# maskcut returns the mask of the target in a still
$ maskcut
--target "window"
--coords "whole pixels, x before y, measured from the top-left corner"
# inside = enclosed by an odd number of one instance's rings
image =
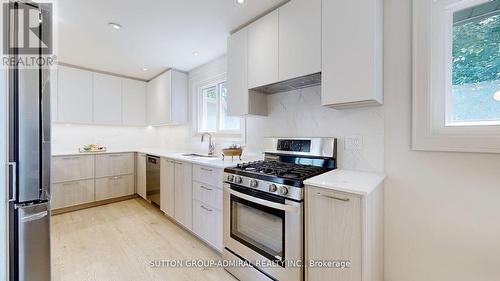
[[[198,89],[198,132],[206,132],[226,134],[239,134],[241,129],[241,118],[228,116],[228,109],[226,81],[220,81],[204,85]]]
[[[500,0],[419,0],[413,2],[413,75],[412,148],[416,150],[443,151],[484,152],[500,153]]]
[[[500,125],[500,0],[496,0],[453,12],[452,43],[452,84],[447,103],[447,114],[446,125],[450,126],[459,125]]]

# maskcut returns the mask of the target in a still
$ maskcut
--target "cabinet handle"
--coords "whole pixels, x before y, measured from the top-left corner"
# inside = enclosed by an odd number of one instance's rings
[[[121,178],[121,176],[117,176],[110,178],[116,180]]]
[[[69,160],[78,159],[78,156],[74,156],[76,157],[63,157],[62,160]]]
[[[200,207],[205,210],[211,212],[214,210],[208,208],[203,205],[200,206]]]
[[[63,186],[69,186],[76,185],[76,183],[74,182],[70,182],[72,183],[63,183]]]
[[[109,157],[120,157],[124,155],[121,154],[110,154]]]
[[[206,187],[201,185],[200,188],[210,191],[211,191],[214,189]]]
[[[336,200],[345,202],[349,202],[351,200],[348,198],[343,198],[327,195],[319,193],[316,193],[319,195],[327,198]]]
[[[184,164],[180,162],[175,162],[175,164],[182,165]]]
[[[211,172],[214,170],[210,169],[201,167],[200,169],[206,171]]]

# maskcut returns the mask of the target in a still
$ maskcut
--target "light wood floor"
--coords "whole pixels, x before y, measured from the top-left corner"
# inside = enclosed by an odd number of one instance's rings
[[[151,267],[151,261],[160,260],[185,259],[219,260],[221,256],[187,232],[169,220],[157,209],[151,206],[142,199],[134,199],[64,214],[52,216],[52,281],[116,281],[205,280],[221,281],[226,280],[236,280],[221,268],[183,268]]]

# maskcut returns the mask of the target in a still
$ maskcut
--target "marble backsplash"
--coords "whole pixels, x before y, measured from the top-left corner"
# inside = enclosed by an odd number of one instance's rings
[[[384,172],[384,115],[382,107],[376,107],[342,110],[336,110],[321,105],[321,86],[316,86],[308,88],[267,96],[269,116],[265,117],[247,117],[246,124],[246,143],[248,151],[262,151],[263,147],[262,138],[267,137],[338,137],[338,160],[339,168],[367,171]],[[362,136],[363,142],[362,150],[344,150],[344,137],[352,135]]]

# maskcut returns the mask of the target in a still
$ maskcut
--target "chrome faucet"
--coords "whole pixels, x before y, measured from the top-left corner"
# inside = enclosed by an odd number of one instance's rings
[[[201,138],[201,142],[205,141],[204,140],[205,135],[208,135],[209,137],[209,148],[208,146],[209,150],[208,155],[214,155],[215,151],[215,145],[212,141],[212,135],[209,133],[202,133]]]

